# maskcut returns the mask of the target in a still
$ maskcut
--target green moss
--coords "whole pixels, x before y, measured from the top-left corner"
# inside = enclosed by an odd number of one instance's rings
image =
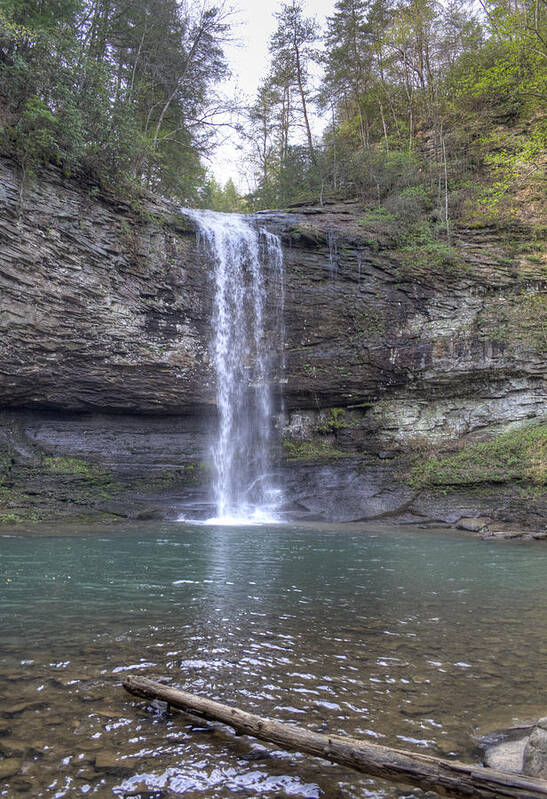
[[[351,453],[344,452],[333,447],[329,442],[315,439],[303,441],[284,441],[283,446],[286,459],[290,461],[299,460],[310,460],[332,458],[346,457],[351,456]]]
[[[537,485],[545,484],[547,476],[547,425],[539,424],[502,434],[484,442],[473,444],[454,454],[429,456],[423,455],[415,459],[409,472],[407,482],[414,487],[468,485],[479,483],[500,483],[512,480],[521,480]]]
[[[11,451],[7,450],[0,450],[0,474],[5,474],[9,472],[11,468],[12,460],[12,455]]]
[[[40,463],[14,463],[7,457],[5,470],[0,469],[0,524],[13,524],[32,521],[51,521],[59,518],[104,520],[109,521],[111,515],[100,510],[100,503],[105,500],[126,501],[129,507],[133,497],[172,491],[183,485],[190,486],[200,485],[208,477],[209,465],[198,462],[189,463],[180,468],[139,475],[115,475],[99,464],[78,458],[44,455]]]
[[[44,457],[43,464],[46,470],[56,474],[73,475],[80,474],[89,476],[98,474],[107,475],[109,473],[96,464],[90,463],[76,458],[68,457]]]

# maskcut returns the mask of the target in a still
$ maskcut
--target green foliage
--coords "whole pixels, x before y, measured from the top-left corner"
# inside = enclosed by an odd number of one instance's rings
[[[545,178],[545,155],[547,151],[547,119],[542,119],[535,125],[533,130],[527,137],[523,137],[511,148],[504,146],[507,142],[507,137],[502,137],[498,134],[492,134],[481,141],[486,150],[485,163],[490,166],[493,177],[493,182],[485,188],[481,199],[488,208],[492,209],[504,199],[508,193],[537,174]]]
[[[389,224],[396,221],[396,218],[393,213],[388,212],[384,206],[378,206],[367,211],[358,223],[364,226],[374,226],[379,223],[382,224]]]
[[[61,474],[87,474],[91,467],[85,462],[75,458],[65,457],[44,457],[43,462],[46,469],[54,473]]]
[[[197,6],[179,4],[176,0],[147,0],[126,3],[119,0],[55,0],[46,3],[39,0],[0,0],[0,123],[4,150],[18,159],[26,171],[51,162],[62,166],[66,174],[76,172],[100,185],[126,193],[148,188],[184,202],[194,196],[205,174],[199,158],[210,151],[215,129],[208,115],[212,85],[227,74],[222,48],[227,31],[225,11],[206,2]]]
[[[416,185],[403,188],[396,194],[389,196],[386,200],[385,204],[387,211],[391,213],[407,227],[413,225],[417,220],[421,219],[425,211],[431,209],[431,202],[427,192],[423,185]]]
[[[404,271],[409,273],[416,269],[421,270],[444,272],[463,267],[464,263],[460,253],[447,239],[445,229],[438,227],[426,211],[431,205],[430,198],[422,185],[408,187],[391,195],[384,205],[370,209],[360,220],[361,225],[379,234],[389,235],[396,246]]]
[[[406,230],[401,229],[398,237],[399,243],[398,253],[402,260],[405,271],[411,271],[416,268],[431,271],[442,271],[449,272],[454,269],[463,267],[463,261],[461,255],[457,249],[443,238],[435,237],[431,225],[426,222]]]
[[[217,211],[230,213],[239,212],[244,212],[246,209],[246,204],[244,198],[240,196],[232,180],[228,180],[224,187],[220,186],[213,176],[210,176],[199,192],[199,207],[205,208]]]
[[[544,99],[547,89],[547,6],[527,0],[485,0],[473,8],[461,0],[441,4],[431,0],[336,0],[332,14],[327,20],[322,54],[310,37],[306,45],[305,69],[315,57],[324,69],[316,104],[331,120],[320,141],[304,143],[304,123],[293,103],[299,92],[294,84],[290,100],[276,47],[272,50],[272,71],[261,86],[245,135],[251,147],[257,187],[249,202],[256,208],[344,198],[359,198],[368,210],[362,223],[380,232],[395,233],[407,261],[443,269],[458,266],[458,255],[449,243],[455,223],[490,224],[502,213],[528,218],[531,212],[540,214],[541,182],[544,178],[546,145]]]
[[[541,108],[546,86],[547,72],[546,57],[547,53],[545,9],[542,5],[524,0],[510,4],[500,0],[485,0],[484,6],[486,14],[484,21],[486,39],[480,48],[470,53],[465,53],[451,75],[457,98],[473,109],[481,108],[483,120],[485,113],[495,118],[509,117]]]
[[[12,512],[7,513],[0,513],[0,524],[10,525],[13,524],[18,524],[24,521],[23,517],[19,514]]]
[[[417,488],[428,486],[469,485],[480,483],[505,482],[511,480],[527,481],[539,485],[545,484],[547,477],[547,424],[538,424],[502,434],[484,442],[469,445],[461,451],[455,454],[431,456],[423,455],[415,460],[408,477],[409,484]]]

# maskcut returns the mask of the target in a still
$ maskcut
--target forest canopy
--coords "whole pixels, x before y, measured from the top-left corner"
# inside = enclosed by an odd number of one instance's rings
[[[485,209],[506,204],[523,183],[532,186],[545,165],[547,65],[546,0],[481,0],[473,4],[460,0],[337,0],[323,27],[307,14],[302,0],[288,0],[274,14],[277,26],[270,42],[270,67],[253,101],[239,107],[237,128],[251,188],[243,198],[232,181],[222,188],[203,166],[215,145],[218,116],[224,109],[215,88],[229,73],[223,49],[230,35],[230,13],[225,6],[187,0],[0,0],[0,121],[3,150],[30,171],[40,163],[56,163],[65,171],[122,193],[147,189],[185,203],[199,204],[223,210],[249,210],[337,198],[361,197],[380,221],[398,226],[426,215],[449,235],[451,220],[473,196]],[[324,118],[322,136],[313,135],[313,118]],[[428,247],[430,230],[422,231]]]
[[[405,223],[427,210],[448,230],[452,212],[458,212],[472,195],[487,209],[510,197],[521,181],[533,180],[545,165],[547,74],[547,17],[545,0],[482,0],[474,5],[463,0],[337,0],[320,37],[315,20],[306,17],[301,0],[289,0],[277,15],[278,27],[270,43],[271,68],[258,91],[247,128],[255,163],[255,190],[252,198],[259,208],[318,198],[357,197],[375,209],[377,218]],[[321,140],[311,143],[308,124],[309,108],[315,104],[329,120]],[[321,69],[319,80],[313,81],[314,64]]]
[[[173,197],[190,198],[205,177],[201,157],[210,150],[214,133],[215,84],[228,74],[222,46],[229,31],[224,8],[202,3],[181,3],[174,0],[0,0],[0,120],[4,150],[16,156],[25,169],[39,162],[57,162],[67,174],[78,173],[106,186],[125,189],[143,187]]]

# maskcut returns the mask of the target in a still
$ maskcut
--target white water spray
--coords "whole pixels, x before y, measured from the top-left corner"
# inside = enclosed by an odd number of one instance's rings
[[[197,224],[198,242],[205,247],[214,264],[215,292],[211,349],[217,383],[218,431],[212,450],[214,470],[214,487],[217,515],[210,523],[235,524],[277,521],[276,512],[282,501],[281,491],[272,475],[273,400],[271,382],[274,370],[283,370],[283,258],[280,240],[276,235],[253,226],[252,221],[242,215],[192,210],[183,210]],[[274,303],[274,312],[267,315],[274,330],[266,331],[266,269],[271,280],[267,290]]]

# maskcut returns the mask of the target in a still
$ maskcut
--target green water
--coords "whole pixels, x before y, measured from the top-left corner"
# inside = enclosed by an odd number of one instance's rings
[[[123,692],[119,683],[126,672],[171,677],[176,685],[252,711],[309,727],[442,756],[476,760],[473,738],[478,732],[547,715],[544,668],[547,660],[547,547],[541,542],[487,542],[455,532],[359,527],[320,528],[283,526],[242,528],[191,527],[178,523],[0,537],[1,634],[0,687],[0,752],[19,768],[0,790],[0,796],[286,797],[385,797],[415,795],[302,755],[284,753],[245,737],[234,737],[226,728],[195,724],[182,714],[162,720]]]

